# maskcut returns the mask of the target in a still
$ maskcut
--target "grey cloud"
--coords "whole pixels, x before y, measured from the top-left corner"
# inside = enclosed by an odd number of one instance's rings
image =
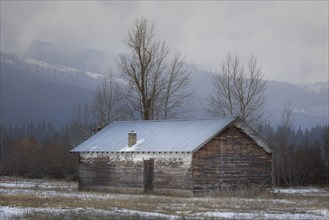
[[[218,2],[214,1],[204,2],[184,1],[180,2],[130,1],[126,2],[90,1],[53,1],[41,2],[37,1],[17,2],[1,1],[1,50],[20,52],[24,50],[33,39],[41,39],[68,45],[71,47],[98,48],[104,49],[113,53],[125,53],[126,49],[122,41],[136,18],[145,17],[156,24],[156,30],[160,39],[168,42],[173,49],[181,50],[185,56],[187,61],[211,70],[218,70],[221,62],[229,51],[238,52],[243,60],[247,60],[249,55],[253,52],[258,57],[268,79],[292,81],[312,81],[327,80],[328,68],[328,2],[294,2]]]

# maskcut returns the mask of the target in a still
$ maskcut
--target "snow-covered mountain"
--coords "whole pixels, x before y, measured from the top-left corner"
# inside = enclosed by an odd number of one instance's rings
[[[329,93],[328,86],[324,86],[319,89],[318,85],[311,86],[311,84],[305,85],[297,85],[285,82],[269,81],[268,84],[267,95],[268,111],[272,116],[273,124],[280,122],[281,113],[285,105],[289,102],[292,104],[294,112],[295,122],[295,126],[300,126],[304,128],[312,126],[327,124],[329,123],[329,108],[328,99]],[[317,88],[317,90],[310,90],[304,88]]]
[[[24,55],[28,56],[35,59],[51,64],[56,65],[60,65],[91,72],[95,72],[104,74],[109,72],[110,68],[115,64],[115,55],[109,52],[107,52],[101,49],[90,48],[82,49],[73,47],[69,45],[64,45],[52,42],[40,40],[36,39],[31,42],[28,48],[24,51]]]
[[[296,85],[305,90],[310,92],[318,94],[322,92],[323,91],[327,90],[329,86],[329,83],[327,82],[316,82],[318,83],[308,84],[296,84]]]
[[[53,65],[34,59],[27,57],[10,54],[1,53],[1,67],[0,84],[1,124],[7,125],[19,126],[25,123],[34,122],[52,122],[58,126],[66,124],[71,120],[72,110],[73,106],[81,102],[90,101],[93,94],[93,91],[101,79],[101,74],[93,73],[63,66],[57,65]]]
[[[21,55],[8,54],[1,52],[1,71],[2,69],[5,76],[12,68],[16,69],[14,74],[22,74],[21,77],[35,80],[36,81],[47,81],[54,83],[54,82],[75,85],[92,89],[94,89],[97,84],[104,75],[103,74],[87,71],[61,65],[55,65],[51,64],[29,57]]]
[[[44,74],[48,74],[48,76],[53,77],[59,78],[66,77],[70,76],[76,78],[78,74],[84,74],[96,79],[101,78],[104,76],[103,74],[90,72],[91,71],[83,71],[73,68],[60,65],[52,65],[42,61],[20,55],[18,58],[22,62],[27,63],[25,64],[30,64],[35,67],[34,68],[38,69],[38,72],[42,72]]]
[[[103,74],[97,73],[80,68],[69,67],[59,64],[53,64],[30,57],[11,54],[1,53],[1,124],[8,125],[20,125],[24,123],[48,121],[58,125],[62,125],[67,123],[71,120],[72,110],[73,106],[79,103],[91,100],[95,88],[102,78]],[[294,107],[295,125],[304,128],[315,126],[318,124],[328,124],[328,98],[329,94],[328,87],[328,83],[323,83],[299,85],[283,82],[273,81],[269,81],[267,92],[267,110],[268,120],[273,126],[277,125],[280,120],[281,113],[285,105],[290,101]],[[203,70],[193,65],[189,65],[190,70],[192,70],[193,74],[192,86],[196,91],[191,109],[193,109],[193,115],[190,117],[199,118],[205,118],[209,116],[205,108],[207,104],[207,96],[212,90],[212,73]]]

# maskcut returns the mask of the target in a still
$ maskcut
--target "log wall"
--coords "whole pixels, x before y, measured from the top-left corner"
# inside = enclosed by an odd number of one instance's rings
[[[80,153],[79,160],[79,189],[84,190],[95,190],[99,189],[103,190],[128,189],[135,189],[142,192],[144,187],[143,182],[143,160],[154,159],[154,190],[168,190],[172,189],[179,190],[187,190],[192,191],[192,171],[191,166],[192,154],[181,153],[175,154],[160,154],[156,153],[152,154],[121,153],[117,154],[109,154],[105,153],[101,154],[91,153]]]
[[[241,129],[234,127],[229,127],[219,135],[209,142],[193,154],[193,189],[194,193],[201,193],[213,191],[233,190],[241,188],[245,186],[249,187],[253,185],[262,186],[270,186],[272,179],[272,158],[270,153],[268,153],[261,148],[247,135],[241,130]]]

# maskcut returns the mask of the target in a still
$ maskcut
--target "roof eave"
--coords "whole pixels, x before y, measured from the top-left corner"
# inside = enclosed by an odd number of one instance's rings
[[[193,154],[206,144],[214,138],[221,133],[230,126],[233,125],[231,124],[239,118],[237,116],[236,118],[232,118],[232,121],[231,121],[225,126],[209,138],[201,144],[195,148],[192,152]]]
[[[190,151],[70,151],[70,153],[107,153],[124,154],[132,154],[130,153],[139,154],[190,154],[194,152]]]
[[[248,125],[243,120],[239,118],[239,120],[237,120],[234,122],[234,126],[241,129],[244,132],[256,142],[258,146],[262,148],[268,153],[273,153],[273,149],[270,145],[261,135]]]

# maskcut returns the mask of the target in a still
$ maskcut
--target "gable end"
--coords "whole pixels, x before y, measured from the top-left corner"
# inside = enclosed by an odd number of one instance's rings
[[[192,151],[192,153],[194,153],[198,151],[199,149],[205,145],[214,138],[220,134],[228,128],[232,126],[233,126],[240,129],[247,135],[256,142],[259,147],[263,148],[266,152],[271,154],[273,151],[272,147],[254,130],[249,126],[241,119],[238,117],[236,117],[233,121],[228,124],[212,136],[207,140]]]
[[[263,148],[266,152],[271,154],[273,151],[272,147],[270,147],[270,145],[254,130],[243,121],[240,119],[241,120],[237,120],[232,123],[236,128],[239,128],[246,134],[256,142],[259,147]]]

